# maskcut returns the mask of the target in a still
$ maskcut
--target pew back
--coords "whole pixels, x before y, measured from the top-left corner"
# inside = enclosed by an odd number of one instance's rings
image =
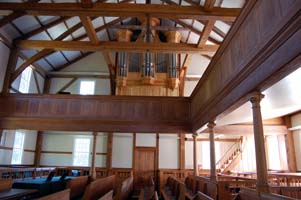
[[[113,200],[113,190],[110,191],[100,198],[97,200]]]
[[[116,178],[114,174],[113,176],[106,177],[104,178],[98,179],[92,182],[86,187],[82,200],[96,200],[100,198],[110,191],[113,190],[114,190]]]
[[[128,199],[128,198],[133,190],[133,176],[132,176],[122,181],[121,179],[119,182],[117,188],[117,193],[115,199],[118,200],[124,200]]]
[[[87,176],[82,176],[80,177],[74,178],[68,181],[66,187],[68,189],[70,189],[70,199],[72,199],[80,197],[84,194],[87,184],[88,186],[89,181],[89,177]]]

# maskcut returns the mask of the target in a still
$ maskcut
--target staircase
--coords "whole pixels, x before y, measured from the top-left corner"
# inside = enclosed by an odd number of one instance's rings
[[[240,141],[233,144],[229,149],[216,164],[216,169],[217,169],[219,173],[223,173],[223,172],[231,170],[237,164],[241,158],[242,150],[241,146],[242,142],[241,141],[243,140],[240,140]]]

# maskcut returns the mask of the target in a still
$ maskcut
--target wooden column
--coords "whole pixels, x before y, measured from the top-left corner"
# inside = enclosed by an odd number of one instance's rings
[[[198,161],[197,157],[198,159],[197,150],[197,138],[198,134],[196,133],[195,133],[191,136],[193,136],[193,163],[194,175],[197,176],[199,175],[198,165]]]
[[[107,170],[110,170],[112,167],[112,155],[113,139],[113,134],[111,131],[109,134],[108,132],[107,143],[107,153],[106,162]]]
[[[97,137],[98,133],[97,132],[93,132],[93,139],[92,154],[91,169],[91,176],[94,181],[96,178],[96,165],[95,167],[96,163],[96,151]]]
[[[296,158],[295,151],[295,147],[293,135],[293,132],[289,130],[288,129],[292,127],[291,122],[291,116],[285,116],[285,119],[284,117],[286,128],[287,126],[287,133],[285,136],[286,149],[287,155],[287,159],[289,172],[296,172],[297,170]]]
[[[43,90],[43,94],[49,94],[51,86],[51,83],[52,79],[48,77],[47,78],[46,76]]]
[[[179,166],[180,170],[185,170],[185,135],[187,134],[183,133],[180,133],[179,136],[180,140],[179,145],[179,161],[180,165]]]
[[[257,176],[257,191],[260,192],[269,192],[268,179],[267,168],[266,157],[264,139],[263,125],[261,113],[260,102],[263,97],[265,96],[260,93],[251,94],[250,101],[252,103],[253,121],[254,136],[255,146],[256,160]]]
[[[4,81],[3,86],[2,94],[8,94],[10,89],[11,83],[11,78],[14,71],[16,67],[18,59],[19,51],[20,50],[16,47],[14,47],[13,49],[12,47],[10,54],[7,67]]]
[[[38,131],[37,133],[36,146],[35,150],[34,165],[35,167],[39,167],[40,165],[41,153],[42,149],[43,137],[43,133],[42,131]]]
[[[209,134],[210,150],[210,176],[211,180],[216,180],[216,167],[215,150],[214,134],[214,130],[215,124],[214,122],[209,122],[207,126],[208,128]]]

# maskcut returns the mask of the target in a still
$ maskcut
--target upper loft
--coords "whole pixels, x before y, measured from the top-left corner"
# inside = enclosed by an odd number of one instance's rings
[[[24,1],[20,0],[12,1],[0,0],[0,30],[2,41],[9,46],[15,45],[20,49],[19,53],[23,60],[19,62],[10,82],[12,91],[17,92],[19,79],[23,71],[29,66],[35,71],[37,75],[47,79],[51,78],[66,77],[96,77],[109,80],[110,95],[146,95],[150,93],[156,96],[189,96],[234,22],[245,2],[244,0],[203,0],[199,1],[185,0],[173,1],[169,0],[123,1],[78,1],[74,0],[62,1]],[[72,68],[73,66],[85,59],[85,63],[89,63],[90,57],[96,64]],[[143,86],[149,88],[146,93],[138,92],[131,93],[134,89]],[[90,55],[96,52],[97,56]],[[43,89],[40,85],[41,94]]]

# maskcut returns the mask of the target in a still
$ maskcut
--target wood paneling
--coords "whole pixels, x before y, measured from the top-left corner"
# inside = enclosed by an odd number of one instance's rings
[[[148,97],[94,96],[65,95],[15,95],[13,94],[0,97],[0,128],[13,129],[47,130],[76,131],[108,131],[121,132],[125,131],[154,132],[160,131],[171,132],[186,131],[190,130],[189,121],[190,114],[189,109],[189,98],[180,97]]]
[[[301,42],[300,18],[301,1],[248,1],[245,7],[228,34],[194,91],[191,97],[192,106],[191,104],[193,132],[209,121],[215,119],[219,114],[236,108],[248,99],[241,100],[249,93],[256,89],[263,89],[269,86],[298,67],[301,61]]]

